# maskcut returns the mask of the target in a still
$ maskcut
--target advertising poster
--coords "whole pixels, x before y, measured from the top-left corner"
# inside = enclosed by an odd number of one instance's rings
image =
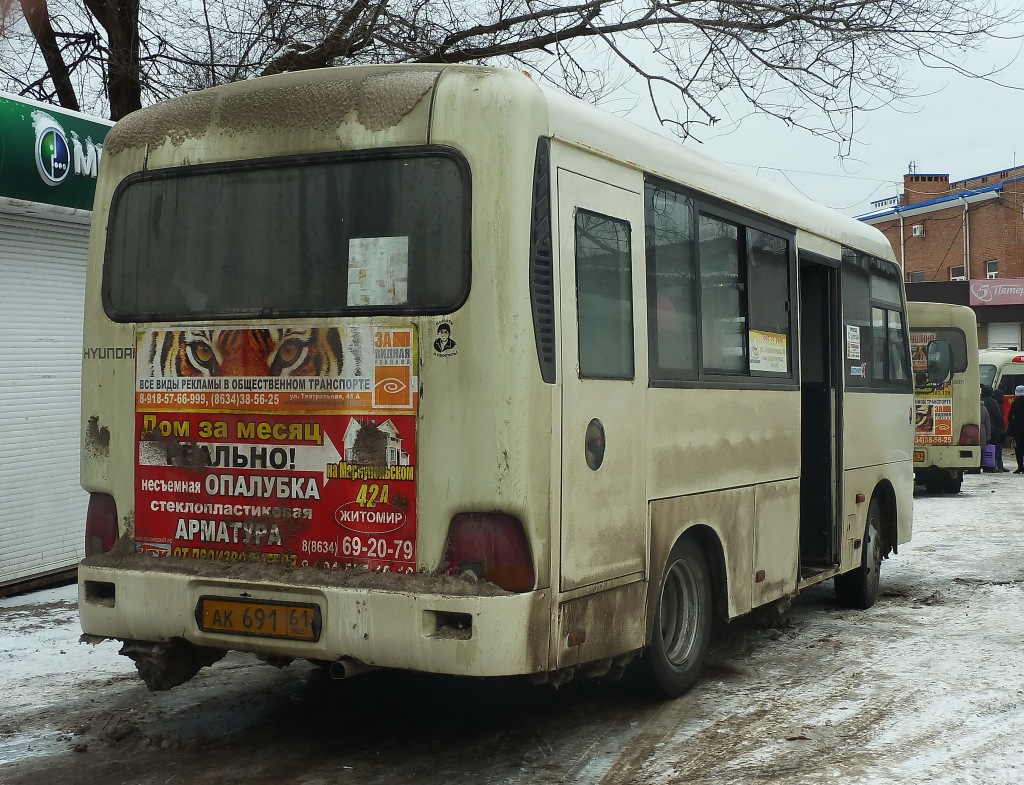
[[[750,365],[750,371],[777,373],[788,373],[789,369],[788,363],[787,338],[785,334],[755,330],[748,330]]]
[[[413,327],[301,327],[297,328],[146,330],[138,331],[136,402],[136,550],[154,555],[233,561],[256,561],[326,568],[363,566],[380,571],[415,571],[415,499],[418,338]]]
[[[854,360],[861,360],[861,342],[860,327],[856,325],[848,325],[846,327],[846,339],[847,359]]]
[[[954,443],[952,429],[952,408],[953,400],[952,381],[936,386],[929,385],[915,386],[915,444],[924,445],[950,445]],[[927,345],[937,337],[933,332],[911,330],[910,334],[911,344],[912,368],[915,375],[920,371],[927,371]]]

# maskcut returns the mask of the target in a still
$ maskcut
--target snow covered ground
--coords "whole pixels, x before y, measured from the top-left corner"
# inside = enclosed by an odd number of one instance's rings
[[[80,643],[77,603],[77,584],[64,587],[39,591],[26,595],[0,599],[0,671],[3,675],[5,703],[10,707],[29,707],[59,703],[66,694],[85,680],[96,680],[124,674],[135,674],[134,664],[129,660],[117,654],[120,644],[114,641],[105,641],[94,646]],[[0,723],[6,717],[0,713]]]
[[[152,782],[283,783],[441,783],[472,776],[476,782],[585,783],[772,783],[778,785],[842,780],[865,785],[1017,784],[1024,779],[1024,475],[968,475],[961,496],[917,496],[914,540],[882,565],[882,599],[866,613],[836,605],[829,584],[811,588],[778,620],[765,615],[732,623],[713,653],[703,680],[692,693],[677,701],[658,703],[633,699],[616,684],[553,691],[533,688],[504,691],[474,682],[382,673],[343,683],[337,695],[314,684],[310,669],[295,665],[281,672],[234,654],[171,693],[148,694],[116,643],[80,644],[74,585],[0,600],[0,783],[35,783],[44,772],[48,783]],[[237,739],[265,717],[277,717],[274,740],[248,746]],[[170,731],[183,736],[203,716],[207,720],[198,752],[166,740]],[[377,696],[391,707],[343,714],[323,701],[370,706]],[[298,752],[302,762],[283,771],[259,763]],[[450,700],[479,714],[431,712],[434,703]],[[326,716],[335,724],[328,738],[319,735]],[[113,762],[125,768],[121,778],[108,780]],[[125,733],[107,732],[126,716]]]

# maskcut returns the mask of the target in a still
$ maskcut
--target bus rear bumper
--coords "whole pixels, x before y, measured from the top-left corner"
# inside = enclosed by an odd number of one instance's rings
[[[104,557],[91,557],[79,566],[79,606],[82,629],[87,635],[131,641],[163,642],[178,638],[212,649],[248,651],[267,657],[300,658],[325,662],[354,659],[366,665],[470,676],[498,676],[535,673],[547,669],[550,597],[547,591],[511,594],[484,583],[476,593],[468,582],[451,593],[455,578],[440,582],[442,591],[423,591],[427,576],[376,575],[381,586],[334,585],[334,580],[290,582],[278,571],[274,580],[208,577],[196,569],[166,571],[149,564],[134,567],[97,565]],[[316,640],[299,640],[200,629],[196,610],[201,597],[233,602],[320,609]],[[402,588],[405,579],[416,579],[417,589]]]
[[[979,467],[981,458],[981,446],[931,446],[915,445],[913,449],[914,456],[914,469],[919,472],[933,467],[955,471]]]

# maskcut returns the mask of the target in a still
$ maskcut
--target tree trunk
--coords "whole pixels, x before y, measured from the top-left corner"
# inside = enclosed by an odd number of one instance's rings
[[[107,88],[110,107],[110,118],[115,121],[136,110],[141,108],[141,75],[139,29],[139,0],[84,0],[86,6],[106,31],[110,53],[107,77]]]

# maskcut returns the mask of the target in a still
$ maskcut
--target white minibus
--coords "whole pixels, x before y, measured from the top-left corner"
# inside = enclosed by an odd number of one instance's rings
[[[86,635],[123,640],[151,689],[168,689],[229,650],[251,651],[270,661],[310,660],[343,677],[375,666],[484,677],[523,673],[553,679],[617,671],[635,659],[659,691],[676,696],[693,685],[705,656],[712,625],[832,579],[842,601],[863,609],[878,597],[880,565],[911,536],[914,406],[904,291],[891,247],[876,229],[779,190],[508,69],[431,65],[329,68],[239,82],[170,100],[127,116],[108,135],[96,198],[87,287],[83,384],[82,483],[91,496],[86,557],[79,570],[81,622]]]
[[[960,493],[965,470],[979,468],[981,458],[980,431],[980,387],[978,370],[977,329],[975,313],[968,307],[941,303],[908,302],[908,313],[913,367],[915,372],[915,407],[914,466],[915,480],[932,492]],[[929,344],[942,340],[949,345],[952,375],[941,384],[931,384],[927,378]]]

